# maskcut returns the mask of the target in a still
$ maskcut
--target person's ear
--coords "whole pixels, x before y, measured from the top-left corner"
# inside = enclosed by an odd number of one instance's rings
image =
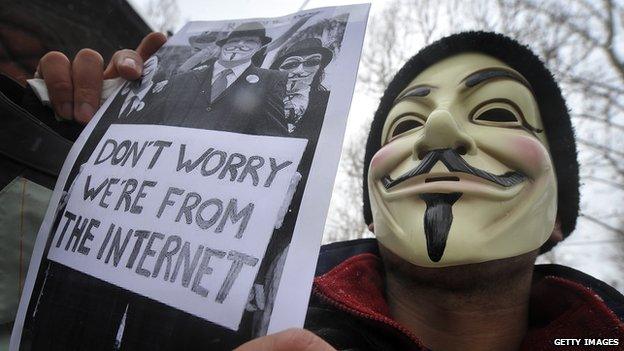
[[[548,240],[548,242],[552,243],[553,245],[562,241],[563,239],[563,232],[562,232],[560,219],[557,216],[556,220],[555,225],[551,234]]]
[[[368,225],[369,232],[370,230],[373,234],[374,232],[374,223],[372,223]]]

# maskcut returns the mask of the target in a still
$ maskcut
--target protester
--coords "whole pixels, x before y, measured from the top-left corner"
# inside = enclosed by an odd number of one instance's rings
[[[374,118],[366,148],[364,179],[364,217],[378,239],[379,251],[375,242],[336,244],[322,252],[306,326],[338,349],[455,350],[557,350],[557,338],[576,338],[598,340],[617,350],[613,343],[624,339],[623,296],[608,285],[573,269],[556,265],[534,266],[536,255],[549,249],[573,231],[578,213],[579,185],[574,134],[563,96],[549,71],[528,48],[502,35],[480,32],[466,32],[447,37],[423,49],[405,64],[388,86]]]
[[[330,93],[322,84],[325,68],[331,61],[333,57],[332,51],[323,47],[319,38],[308,38],[297,42],[286,48],[271,65],[271,69],[276,69],[288,73],[288,80],[286,86],[286,96],[284,100],[286,121],[288,132],[303,136],[312,133],[318,134],[320,128],[317,124],[323,120],[320,116],[324,115]]]

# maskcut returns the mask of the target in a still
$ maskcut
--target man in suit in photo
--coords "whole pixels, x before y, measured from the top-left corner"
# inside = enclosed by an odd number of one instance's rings
[[[119,120],[124,120],[125,123],[134,123],[133,121],[140,111],[142,111],[152,98],[155,93],[156,82],[154,82],[154,77],[157,71],[158,65],[158,57],[154,55],[145,61],[141,80],[134,82],[130,82],[122,89],[121,94],[126,96],[125,98],[117,110],[117,108],[112,109],[109,113],[114,113],[118,111],[117,116]],[[109,109],[111,110],[112,105]]]
[[[317,38],[306,38],[287,47],[276,59],[270,68],[288,73],[287,89],[284,102],[286,122],[289,134],[304,137],[311,137],[310,133],[318,135],[330,93],[322,84],[325,67],[331,62],[334,52],[322,46],[321,40]]]
[[[144,109],[155,93],[161,91],[156,89],[157,83],[154,79],[158,69],[159,63],[159,59],[155,54],[144,61],[142,74],[140,80],[126,82],[110,104],[102,116],[102,120],[106,121],[106,128],[110,124],[118,123],[122,120],[126,120],[137,115],[140,111]],[[129,121],[123,123],[134,123]]]
[[[208,61],[170,79],[167,89],[167,95],[145,113],[158,120],[158,124],[262,135],[283,135],[284,103],[287,75],[286,73],[255,67],[252,62],[254,55],[273,39],[266,36],[265,28],[258,22],[241,24],[225,38],[217,41],[216,45],[220,47],[219,57]]]

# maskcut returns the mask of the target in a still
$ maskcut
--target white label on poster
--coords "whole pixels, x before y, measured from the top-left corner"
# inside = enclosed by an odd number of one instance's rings
[[[148,125],[112,125],[76,178],[70,189],[67,204],[50,247],[48,258],[90,275],[232,329],[237,329],[252,285],[284,202],[289,200],[287,192],[307,142],[303,139],[259,136],[185,128]]]

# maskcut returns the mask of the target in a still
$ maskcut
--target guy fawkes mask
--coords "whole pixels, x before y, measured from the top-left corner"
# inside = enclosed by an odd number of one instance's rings
[[[396,98],[384,124],[380,149],[371,160],[368,176],[369,191],[376,236],[382,245],[413,264],[428,267],[439,267],[475,263],[517,256],[539,248],[551,235],[555,223],[557,208],[557,186],[552,162],[537,103],[526,79],[503,62],[481,53],[462,53],[443,60],[429,67],[416,77]]]

